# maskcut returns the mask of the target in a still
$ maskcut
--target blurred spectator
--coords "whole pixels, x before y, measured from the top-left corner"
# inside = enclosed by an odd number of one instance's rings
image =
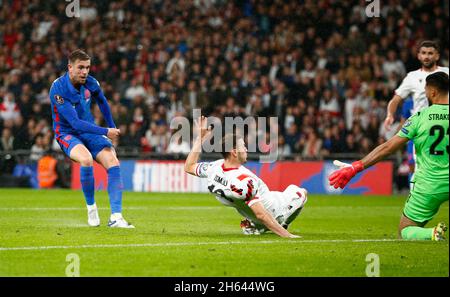
[[[139,131],[139,127],[137,123],[133,122],[128,125],[128,129],[123,129],[127,131],[127,133],[123,134],[125,135],[120,137],[119,142],[120,146],[136,149],[140,152],[141,144],[141,139],[142,135]]]
[[[287,130],[287,131],[284,137],[286,145],[289,147],[291,152],[296,152],[297,150],[296,151],[297,144],[300,139],[301,134],[299,132],[296,124],[292,124]]]
[[[139,83],[137,78],[133,78],[131,81],[131,85],[125,90],[125,98],[128,99],[128,106],[130,106],[135,97],[139,96],[146,97],[146,92],[143,86]]]
[[[57,166],[58,161],[52,155],[49,151],[41,153],[42,157],[38,159],[37,166],[37,172],[39,184],[39,188],[53,188],[59,176]]]
[[[13,151],[13,149],[14,137],[10,128],[3,128],[3,129],[0,140],[0,151]]]
[[[322,100],[321,98],[320,103],[319,112],[322,113],[329,113],[331,116],[336,117],[340,116],[340,109],[339,105],[338,100],[333,94],[331,90],[327,89],[323,92]]]
[[[4,101],[0,103],[0,118],[4,121],[12,120],[13,121],[17,119],[20,115],[20,110],[18,105],[15,101],[13,92],[9,92],[4,95],[3,100]]]
[[[322,141],[314,130],[310,130],[308,134],[307,139],[302,152],[302,157],[307,159],[316,158],[314,159],[320,158],[320,154],[322,146]]]
[[[404,192],[408,192],[410,190],[409,185],[409,175],[411,172],[411,167],[408,160],[407,156],[403,156],[401,164],[400,164],[397,169],[397,173],[395,176],[395,182],[397,187],[397,191],[401,192],[400,193]]]
[[[393,50],[389,50],[388,53],[387,58],[383,63],[382,67],[384,76],[385,78],[389,78],[393,72],[394,73],[399,77],[403,77],[402,78],[406,75],[406,70],[404,64],[401,60],[397,59],[397,55],[395,51]]]
[[[37,161],[42,157],[43,157],[44,152],[48,149],[44,146],[44,135],[42,134],[38,134],[35,139],[35,141],[31,148],[31,149],[30,159],[33,161]]]
[[[173,153],[189,154],[190,150],[190,146],[189,143],[184,140],[183,140],[181,136],[176,136],[171,138],[167,151],[169,153]]]
[[[278,117],[280,140],[294,153],[302,153],[310,137],[309,131],[314,130],[323,141],[320,155],[345,151],[346,139],[357,138],[374,146],[390,136],[376,128],[385,115],[387,101],[405,72],[418,68],[414,46],[424,39],[435,39],[441,42],[441,64],[448,67],[448,1],[411,1],[404,5],[398,1],[383,3],[380,18],[367,18],[365,11],[367,3],[362,0],[342,1],[247,1],[245,6],[238,1],[148,1],[83,1],[79,21],[65,18],[65,5],[49,2],[36,8],[35,0],[2,1],[0,8],[0,129],[14,129],[15,138],[26,139],[12,146],[19,148],[30,148],[36,135],[50,130],[51,116],[48,93],[49,86],[67,67],[66,54],[81,45],[93,58],[91,73],[102,83],[117,126],[134,124],[133,128],[121,132],[125,140],[136,130],[131,142],[121,140],[118,149],[136,146],[137,150],[168,152],[169,122],[178,115],[191,116],[192,109],[201,107],[203,115],[233,116],[238,115]],[[137,141],[139,133],[146,138]],[[354,123],[362,126],[352,130]]]
[[[355,140],[355,136],[352,134],[347,134],[346,138],[345,139],[345,152],[348,153],[357,153],[359,149],[358,144]]]
[[[290,146],[286,144],[283,136],[281,135],[279,135],[278,140],[278,156],[282,158],[283,158],[292,154],[292,151]]]
[[[328,156],[333,150],[334,152],[333,141],[332,132],[331,128],[327,127],[328,128],[325,128],[322,138],[322,142],[321,155],[324,156]]]

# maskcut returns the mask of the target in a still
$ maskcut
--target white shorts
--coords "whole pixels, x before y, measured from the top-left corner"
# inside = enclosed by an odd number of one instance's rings
[[[273,214],[276,219],[279,223],[282,223],[289,218],[289,216],[297,210],[297,209],[302,208],[307,201],[305,190],[299,187],[294,185],[290,185],[282,192],[277,192],[273,191],[272,193],[277,196],[277,200],[280,202],[275,210]]]
[[[270,191],[263,199],[263,203],[267,211],[269,211],[276,220],[281,224],[287,221],[291,215],[304,206],[307,201],[306,190],[295,185],[289,185],[283,192],[275,191]],[[253,222],[257,225],[261,224],[258,222]]]

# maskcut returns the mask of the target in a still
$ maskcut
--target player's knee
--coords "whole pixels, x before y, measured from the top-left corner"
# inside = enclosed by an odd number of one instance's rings
[[[297,186],[292,184],[285,188],[287,189],[284,190],[284,194],[285,193],[289,195],[294,195],[294,197],[299,190],[299,186],[298,188]]]
[[[113,154],[109,154],[106,159],[105,166],[107,168],[115,167],[120,165],[120,163],[117,157]]]
[[[83,155],[79,157],[79,163],[82,165],[80,166],[86,167],[93,166],[93,160],[92,155],[88,154],[83,154]]]
[[[302,188],[296,185],[292,185],[292,184],[286,188],[285,192],[296,196],[299,196],[300,198],[304,196],[306,198],[308,191],[304,188]]]

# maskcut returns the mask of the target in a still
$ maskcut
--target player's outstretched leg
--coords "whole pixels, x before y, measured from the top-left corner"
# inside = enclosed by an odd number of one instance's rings
[[[91,226],[100,226],[100,219],[98,214],[98,210],[96,205],[94,197],[95,183],[93,172],[93,167],[91,166],[86,167],[82,166],[80,168],[80,179],[87,206],[88,216],[88,224]]]
[[[107,146],[111,145],[107,142],[103,144],[104,148],[95,156],[96,160],[107,170],[108,178],[108,187],[107,187],[110,203],[111,211],[111,215],[108,224],[109,227],[126,228],[134,228],[134,226],[129,224],[122,216],[122,195],[123,185],[119,160],[117,158],[114,149]]]
[[[108,176],[108,192],[110,201],[111,211],[111,215],[108,224],[109,227],[130,228],[134,228],[134,226],[129,224],[125,220],[122,215],[122,193],[123,185],[120,170],[120,166],[113,166],[107,170]]]
[[[440,223],[436,226],[432,228],[423,228],[424,223],[419,224],[411,220],[404,215],[402,215],[399,228],[401,238],[407,240],[427,240],[440,241],[445,240],[445,232],[447,231],[447,227],[444,223]]]
[[[73,147],[70,152],[66,152],[71,158],[80,164],[80,180],[82,189],[85,199],[87,208],[88,216],[88,225],[93,226],[100,226],[100,220],[97,208],[94,197],[95,184],[93,170],[93,159],[91,154],[85,146],[81,142],[78,138],[72,136],[67,140],[72,144],[68,147]]]
[[[447,229],[444,223],[440,223],[436,226],[431,228],[424,228],[427,222],[433,219],[443,202],[448,201],[448,192],[423,194],[414,190],[412,190],[405,204],[399,226],[399,234],[402,239],[411,240],[429,240],[440,241],[445,239],[444,236]]]
[[[297,218],[307,201],[307,196],[308,192],[305,188],[301,188],[291,185],[282,193],[287,196],[291,201],[288,206],[288,210],[285,215],[286,220],[280,224],[286,229],[287,229],[290,224]],[[296,196],[293,200],[292,197],[291,199],[292,195]]]

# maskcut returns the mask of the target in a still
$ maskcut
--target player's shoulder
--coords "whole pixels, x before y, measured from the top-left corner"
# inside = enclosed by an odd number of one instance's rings
[[[97,79],[95,79],[92,75],[88,75],[85,85],[89,90],[94,91],[100,88],[100,84]]]
[[[54,80],[50,88],[49,93],[50,101],[53,103],[63,104],[64,103],[64,99],[69,100],[71,96],[70,97],[70,92],[67,83],[67,73],[63,75]]]
[[[406,79],[412,79],[422,76],[422,72],[423,73],[421,69],[416,69],[418,70],[415,70],[408,72],[405,78]]]
[[[223,159],[219,159],[221,160],[218,160],[210,162],[201,162],[197,165],[200,172],[209,172],[217,170],[220,170],[223,163]]]
[[[441,71],[446,73],[449,74],[449,67],[438,66],[438,71]]]
[[[55,79],[52,84],[50,88],[50,91],[56,91],[54,90],[62,91],[64,90],[66,86],[66,81],[65,83],[67,73]]]
[[[209,163],[210,167],[219,167],[223,165],[224,161],[224,159],[218,159],[218,160],[210,162]]]
[[[241,165],[234,173],[234,175],[240,179],[244,179],[248,177],[254,178],[258,178],[257,177],[253,172],[243,165]]]
[[[414,122],[418,122],[420,121],[422,122],[421,125],[429,121],[428,118],[428,114],[436,112],[435,111],[436,105],[433,105],[426,107],[419,111],[418,111],[409,118],[410,121],[414,123]]]

